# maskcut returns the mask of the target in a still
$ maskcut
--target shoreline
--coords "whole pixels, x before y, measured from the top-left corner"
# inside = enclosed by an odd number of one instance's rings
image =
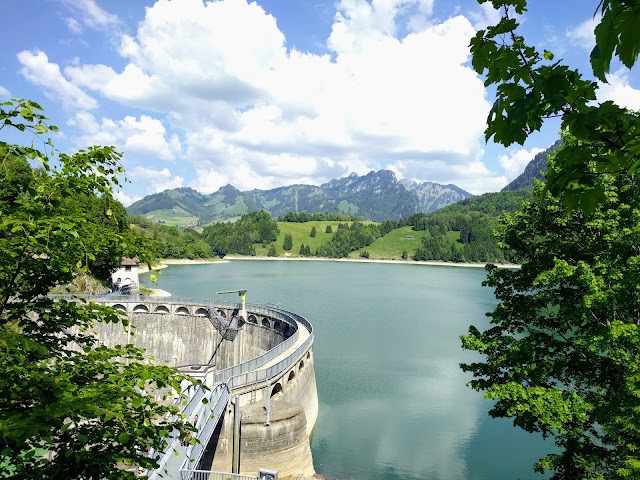
[[[474,263],[434,261],[397,260],[385,259],[345,258],[311,257],[280,257],[250,256],[243,256],[227,255],[224,259],[235,260],[275,261],[279,260],[292,261],[326,261],[339,262],[362,263],[376,263],[399,264],[431,266],[463,267],[468,268],[483,268],[491,262],[483,263]],[[495,264],[499,268],[520,268],[519,264]]]
[[[315,261],[338,262],[361,263],[398,264],[428,266],[439,266],[465,268],[483,268],[490,262],[484,263],[476,263],[433,261],[400,260],[382,259],[350,258],[308,257],[286,257],[282,256],[276,257],[228,255],[221,259],[200,259],[196,260],[184,259],[162,259],[159,264],[153,265],[151,270],[165,269],[172,265],[196,265],[226,263],[236,260],[263,261]],[[495,264],[499,268],[520,268],[519,264]],[[140,265],[139,269],[139,273],[146,273],[150,271],[146,265]]]
[[[207,264],[224,263],[228,263],[230,260],[220,259],[200,259],[196,260],[186,259],[160,259],[158,264],[152,265],[151,270],[156,270],[168,268],[171,265],[196,265]],[[140,264],[139,267],[139,273],[146,273],[150,271],[147,265]]]

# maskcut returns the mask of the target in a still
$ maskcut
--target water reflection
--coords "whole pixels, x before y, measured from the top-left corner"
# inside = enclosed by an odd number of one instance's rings
[[[341,480],[494,480],[535,477],[530,467],[546,448],[540,439],[515,430],[508,422],[487,419],[488,404],[481,395],[464,386],[469,379],[458,367],[459,363],[475,359],[460,349],[459,335],[466,332],[470,323],[481,327],[489,323],[484,313],[494,307],[495,301],[491,291],[480,286],[486,273],[480,269],[324,262],[265,262],[234,261],[210,266],[170,267],[159,280],[159,287],[178,295],[211,297],[211,292],[243,287],[249,290],[249,301],[257,303],[281,302],[281,307],[297,312],[310,319],[316,329],[314,349],[319,401],[319,414],[312,445],[314,464],[318,473]]]

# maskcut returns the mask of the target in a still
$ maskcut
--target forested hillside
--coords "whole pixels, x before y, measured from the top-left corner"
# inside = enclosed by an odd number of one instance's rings
[[[155,225],[139,215],[130,217],[135,227],[153,240],[158,256],[165,258],[187,258],[194,259],[230,255],[342,258],[357,258],[461,262],[511,262],[516,260],[509,253],[501,250],[493,236],[501,212],[518,210],[521,202],[530,195],[526,192],[517,191],[488,194],[432,214],[415,214],[399,220],[388,220],[382,223],[366,222],[341,214],[303,214],[291,212],[276,220],[263,210],[244,215],[236,222],[218,222],[204,228],[201,233],[193,229],[185,229],[164,225]]]
[[[531,188],[522,188],[480,195],[464,199],[431,213],[414,213],[398,219],[387,219],[381,222],[365,221],[357,215],[341,212],[285,212],[276,221],[268,212],[259,210],[241,216],[237,222],[215,222],[198,232],[194,229],[181,229],[165,225],[155,225],[142,216],[131,216],[132,223],[155,241],[158,256],[166,258],[205,258],[230,254],[243,255],[302,257],[389,259],[401,260],[463,262],[485,262],[508,263],[518,261],[511,252],[502,250],[494,237],[500,215],[507,213],[511,214],[519,210],[523,202],[531,198]],[[369,195],[371,187],[395,182],[391,173],[378,173],[362,177],[354,175],[321,186],[328,192],[338,190],[353,200]],[[218,192],[225,202],[232,203],[244,202],[241,192],[230,186],[226,186]],[[185,205],[197,198],[197,192],[183,188],[177,198]],[[540,167],[542,153],[534,158],[525,171],[531,172]],[[398,203],[388,203],[384,210],[389,216]],[[382,205],[382,199],[370,200],[370,205]],[[525,180],[533,184],[534,175]]]
[[[443,208],[437,213],[439,214],[479,212],[491,216],[497,216],[504,212],[513,213],[521,208],[522,201],[531,199],[531,191],[528,189],[519,189],[521,190],[494,192],[484,194],[469,198]]]

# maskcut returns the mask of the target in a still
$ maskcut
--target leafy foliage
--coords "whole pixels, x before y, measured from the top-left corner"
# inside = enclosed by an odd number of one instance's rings
[[[116,310],[96,304],[51,299],[47,295],[51,288],[69,283],[77,273],[96,263],[106,247],[110,258],[125,255],[150,260],[150,255],[138,238],[109,227],[99,228],[96,224],[94,206],[111,222],[121,222],[118,204],[112,199],[112,191],[123,171],[115,147],[91,147],[71,155],[57,155],[47,134],[58,129],[48,125],[39,105],[31,101],[18,100],[0,104],[0,130],[14,128],[29,135],[38,146],[22,146],[0,141],[0,348],[0,464],[11,470],[10,477],[18,479],[110,479],[133,478],[133,473],[122,470],[122,466],[157,467],[156,461],[146,455],[150,448],[161,450],[165,445],[164,438],[175,428],[184,433],[189,428],[171,419],[177,408],[157,403],[149,393],[178,387],[183,377],[171,368],[149,364],[143,351],[129,345],[112,348],[97,345],[89,330],[95,322],[127,323]],[[41,169],[33,170],[26,163],[27,159],[40,165]],[[50,460],[37,453],[45,450],[50,453]]]
[[[491,0],[492,5],[503,12],[501,20],[496,24],[479,31],[471,41],[472,63],[476,72],[486,75],[485,85],[496,85],[497,96],[489,115],[484,136],[504,145],[523,144],[530,133],[540,129],[545,119],[560,116],[562,128],[578,140],[588,142],[591,152],[586,156],[583,147],[562,149],[562,153],[556,157],[558,168],[547,177],[547,188],[556,196],[564,192],[562,198],[570,208],[580,208],[588,213],[593,211],[597,203],[607,200],[603,188],[597,177],[606,173],[633,174],[640,166],[640,122],[637,114],[629,112],[609,101],[595,105],[597,84],[583,78],[581,74],[556,61],[552,52],[539,52],[517,33],[519,24],[513,13],[520,14],[526,10],[527,0]],[[636,0],[601,0],[600,5],[603,17],[596,29],[596,45],[591,55],[593,73],[605,83],[612,56],[616,54],[627,67],[635,65],[640,49],[640,34],[637,26],[640,19],[640,10]]]
[[[266,211],[259,211],[244,215],[235,223],[219,222],[204,228],[202,237],[210,246],[214,254],[222,257],[229,253],[234,253],[244,255],[255,255],[255,249],[253,244],[258,243],[266,245],[276,240],[278,232],[277,221],[276,223]]]
[[[640,305],[637,291],[640,274],[640,199],[635,176],[596,176],[606,200],[591,213],[568,210],[563,201],[552,196],[539,183],[532,202],[525,205],[522,211],[505,217],[500,230],[501,245],[514,251],[523,266],[518,270],[499,270],[489,265],[486,285],[494,289],[500,303],[491,314],[491,326],[483,332],[472,326],[462,339],[463,347],[484,354],[484,361],[461,365],[463,369],[473,374],[472,387],[486,392],[485,397],[496,401],[489,414],[495,417],[512,417],[516,426],[554,438],[560,451],[546,456],[536,466],[536,471],[554,470],[554,479],[588,478],[593,479],[635,478],[639,477],[640,419]],[[565,148],[588,147],[571,138]],[[550,169],[563,168],[552,162]]]
[[[339,223],[336,232],[329,242],[321,246],[318,250],[318,255],[331,258],[340,258],[349,256],[349,253],[369,245],[377,238],[381,236],[380,227],[375,224],[370,224],[366,225],[361,222],[352,222],[351,224]]]
[[[352,215],[325,212],[321,213],[295,212],[289,212],[278,218],[278,221],[283,222],[287,222],[304,223],[314,221],[336,221],[340,222],[355,221],[361,220],[360,218]]]

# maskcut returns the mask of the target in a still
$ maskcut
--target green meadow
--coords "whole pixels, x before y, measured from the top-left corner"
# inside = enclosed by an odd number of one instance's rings
[[[277,239],[274,243],[278,256],[284,256],[288,253],[292,256],[300,256],[299,252],[302,244],[310,246],[313,255],[316,249],[330,240],[336,232],[339,221],[312,221],[303,223],[283,222],[278,222],[278,227],[280,231]],[[293,246],[290,251],[286,251],[282,248],[285,234],[291,234],[293,242]],[[256,243],[255,247],[257,256],[267,256],[270,244],[263,246]],[[315,226],[316,230],[316,238],[310,236],[311,230]],[[332,226],[332,233],[325,233],[327,225]]]
[[[400,260],[402,256],[402,252],[406,250],[409,260],[421,244],[421,240],[427,232],[425,231],[413,231],[410,226],[405,226],[391,231],[386,235],[377,239],[370,245],[359,250],[352,252],[348,258],[360,258],[363,251],[369,252],[369,258],[374,259],[383,259]]]
[[[302,257],[299,252],[301,245],[309,245],[313,256],[317,248],[326,243],[332,238],[337,229],[339,221],[314,221],[302,223],[278,222],[279,234],[277,240],[273,243],[278,256]],[[410,259],[421,245],[421,241],[427,231],[413,231],[409,225],[391,231],[386,235],[375,240],[371,245],[350,253],[349,258],[361,258],[363,252],[368,252],[370,259],[378,259],[401,260],[403,251],[407,252],[408,259]],[[256,256],[267,256],[271,244],[255,244]],[[449,241],[461,249],[463,245],[458,242],[459,232],[451,231],[446,234]],[[282,248],[285,234],[292,234],[293,246],[290,251],[286,251]],[[311,230],[315,225],[316,231],[316,237],[310,237]],[[325,233],[327,225],[331,225],[332,233]]]

